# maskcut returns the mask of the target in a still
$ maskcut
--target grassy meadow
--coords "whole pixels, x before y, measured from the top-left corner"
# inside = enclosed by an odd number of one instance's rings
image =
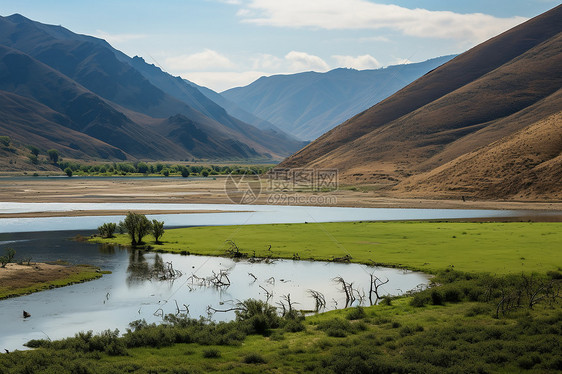
[[[59,341],[33,341],[28,344],[36,350],[0,355],[0,372],[11,373],[377,373],[503,373],[526,372],[546,373],[562,371],[562,306],[560,302],[562,284],[560,223],[366,222],[348,223],[240,226],[236,227],[208,227],[167,230],[159,246],[149,237],[145,238],[146,245],[156,250],[214,255],[224,255],[234,242],[240,251],[250,255],[291,258],[297,254],[302,259],[327,260],[350,255],[353,262],[378,263],[423,270],[434,274],[433,287],[415,294],[384,300],[380,305],[336,310],[304,317],[295,311],[280,317],[261,301],[245,301],[235,322],[217,323],[171,315],[163,324],[151,325],[138,321],[121,337],[115,330],[97,334],[84,333]],[[95,238],[91,241],[128,244],[125,234],[109,239]]]
[[[167,230],[161,240],[163,244],[156,244],[150,235],[145,238],[145,242],[156,250],[178,253],[219,256],[224,255],[233,241],[241,252],[260,257],[271,256],[279,258],[292,258],[297,255],[300,259],[329,261],[349,255],[352,262],[402,267],[434,273],[452,266],[455,270],[469,272],[485,272],[500,274],[554,270],[562,266],[562,225],[558,223],[543,223],[519,222],[501,223],[431,222],[346,222],[342,223],[322,223],[197,227]],[[131,244],[127,234],[117,234],[115,238],[105,239],[94,237],[91,241],[126,245]]]

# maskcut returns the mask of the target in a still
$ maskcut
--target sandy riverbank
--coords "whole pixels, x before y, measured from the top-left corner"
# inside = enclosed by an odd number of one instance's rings
[[[196,179],[160,178],[150,179],[114,178],[110,179],[80,178],[30,178],[22,179],[0,178],[0,201],[33,203],[39,202],[92,203],[183,203],[206,204],[232,204],[225,191],[225,177],[219,177],[215,179]],[[485,209],[502,209],[538,211],[562,211],[562,201],[499,201],[462,199],[437,199],[429,196],[417,198],[405,198],[395,195],[391,192],[365,188],[356,189],[343,187],[336,191],[319,193],[305,192],[290,192],[279,193],[268,191],[265,181],[262,185],[262,190],[254,204],[308,205],[381,208]],[[41,213],[41,216],[57,216],[102,215],[121,214],[125,212],[100,210],[95,212],[88,211],[54,212]],[[158,210],[158,213],[196,213],[200,211],[166,211]],[[29,215],[25,216],[40,216],[36,212]],[[143,213],[155,213],[155,210]]]
[[[97,268],[86,265],[77,265],[79,266],[61,264],[33,263],[29,265],[21,265],[14,263],[7,264],[5,268],[0,268],[0,299],[8,297],[31,293],[46,289],[64,286],[89,280],[99,278],[102,274]]]

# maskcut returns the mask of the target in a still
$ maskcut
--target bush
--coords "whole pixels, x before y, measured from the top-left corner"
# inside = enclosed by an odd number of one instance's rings
[[[443,296],[439,290],[435,289],[433,289],[430,294],[431,300],[433,305],[442,305],[443,301]]]
[[[64,171],[68,177],[72,177],[73,173],[72,169],[68,167],[64,170]]]
[[[238,304],[239,310],[235,311],[237,321],[245,321],[250,328],[250,333],[266,334],[271,328],[277,328],[280,324],[280,317],[277,315],[276,308],[262,301],[253,299],[249,299]]]
[[[420,292],[416,294],[415,294],[413,298],[410,303],[411,306],[418,307],[423,307],[428,303],[429,303],[431,299],[428,293],[426,292]]]
[[[147,164],[143,162],[139,162],[137,165],[137,172],[140,173],[144,174],[148,172],[149,170],[149,168]]]
[[[0,136],[0,144],[1,144],[6,147],[10,146],[11,140],[12,139],[8,136]]]
[[[104,224],[98,227],[98,232],[101,237],[105,238],[109,238],[113,237],[113,235],[117,227],[118,226],[114,223],[104,223]]]
[[[244,357],[243,362],[247,364],[259,364],[266,363],[266,360],[260,354],[256,353],[251,353]]]
[[[59,158],[59,152],[55,149],[51,149],[47,151],[47,155],[48,154],[50,160],[55,164],[58,162]]]
[[[460,290],[456,288],[449,287],[445,289],[444,296],[444,301],[449,302],[460,302],[462,298],[462,294]]]
[[[12,261],[14,257],[16,252],[15,250],[11,248],[7,248],[6,250],[6,254],[5,255],[0,257],[0,268],[5,268],[6,265]]]
[[[346,337],[348,333],[353,333],[354,329],[350,322],[339,318],[335,318],[330,320],[320,322],[316,328],[323,331],[329,336],[334,337]]]
[[[363,307],[359,306],[358,306],[354,308],[347,314],[346,318],[350,320],[356,320],[365,318],[366,314]]]
[[[203,350],[202,356],[205,358],[219,358],[221,357],[221,353],[218,349],[214,348],[210,348],[212,349],[207,349]]]

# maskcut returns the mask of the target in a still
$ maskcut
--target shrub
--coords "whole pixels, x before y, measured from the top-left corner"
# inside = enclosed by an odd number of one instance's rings
[[[6,250],[6,254],[5,255],[0,257],[0,268],[5,268],[6,265],[12,261],[14,257],[16,252],[15,250],[11,248],[7,248]]]
[[[221,353],[218,349],[214,348],[210,348],[212,349],[207,349],[203,350],[202,356],[205,358],[219,358],[221,357]]]
[[[443,301],[443,296],[439,290],[435,289],[433,289],[430,295],[432,304],[435,305],[442,305]]]
[[[359,306],[353,308],[346,316],[347,319],[352,320],[356,320],[365,318],[366,314],[363,307]]]
[[[449,302],[457,302],[461,301],[462,298],[460,289],[448,287],[449,288],[445,289],[444,296],[444,301]]]
[[[245,321],[250,328],[250,333],[256,333],[263,334],[267,333],[269,329],[279,327],[280,323],[280,317],[277,315],[276,308],[262,301],[253,299],[249,299],[238,304],[239,310],[235,311],[237,321]]]
[[[335,318],[330,320],[320,322],[316,328],[323,331],[329,336],[334,337],[346,337],[348,333],[353,333],[354,329],[350,322],[339,318]]]
[[[431,299],[428,293],[426,292],[422,292],[415,294],[413,298],[410,303],[411,306],[418,307],[423,307],[428,303],[429,303]]]
[[[73,173],[72,169],[69,167],[67,167],[64,171],[68,177],[72,177]]]
[[[104,223],[104,224],[98,227],[98,232],[101,237],[105,238],[109,238],[113,237],[113,235],[117,227],[117,224],[113,223]]]
[[[266,363],[266,360],[260,354],[256,353],[250,353],[244,357],[243,362],[247,364],[259,364]]]
[[[55,149],[51,149],[47,151],[48,156],[51,161],[56,164],[58,162],[59,158],[59,152]]]
[[[11,138],[8,136],[0,136],[0,144],[1,144],[6,147],[8,147],[9,146],[11,142]]]

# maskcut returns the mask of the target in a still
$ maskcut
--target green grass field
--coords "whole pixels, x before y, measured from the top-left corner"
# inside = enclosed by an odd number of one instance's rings
[[[242,252],[261,257],[270,255],[281,258],[291,258],[297,253],[301,259],[326,260],[351,255],[352,261],[368,264],[374,263],[408,268],[433,273],[451,267],[456,270],[470,272],[487,272],[497,274],[554,270],[562,266],[562,223],[475,223],[453,222],[347,222],[341,223],[288,224],[264,225],[199,227],[167,230],[162,238],[163,244],[157,246],[151,236],[145,237],[145,242],[156,250],[218,256],[223,255],[230,246],[228,240],[233,241]],[[128,235],[119,235],[110,239],[93,238],[93,242],[117,243],[123,245],[129,244]]]
[[[212,255],[224,255],[230,239],[243,251],[251,255],[290,258],[297,252],[302,259],[328,260],[350,254],[352,261],[367,263],[375,262],[421,270],[435,274],[435,286],[416,295],[396,298],[386,304],[357,309],[353,308],[312,315],[302,321],[285,319],[278,327],[263,329],[266,314],[256,313],[249,319],[226,323],[201,325],[147,326],[121,338],[110,332],[96,336],[83,335],[61,341],[35,342],[36,350],[0,355],[0,372],[11,373],[238,373],[505,373],[525,372],[548,373],[562,371],[562,322],[561,223],[366,222],[346,223],[208,227],[167,230],[162,245],[155,245],[149,236],[144,241],[156,250]],[[93,242],[129,243],[126,234],[110,239],[94,238]],[[533,295],[540,295],[535,304],[528,305]]]

